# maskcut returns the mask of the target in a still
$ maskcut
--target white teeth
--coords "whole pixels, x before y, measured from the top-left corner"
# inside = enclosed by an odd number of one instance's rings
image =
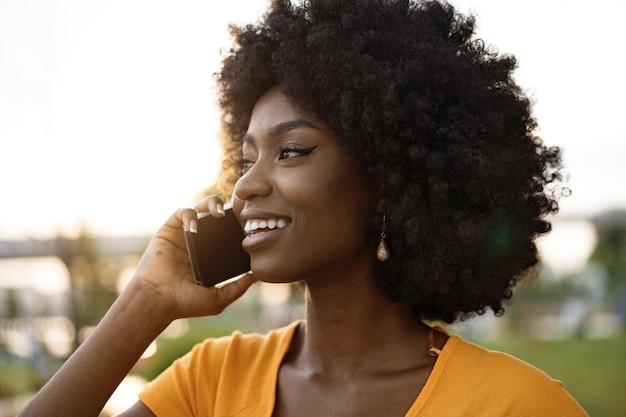
[[[245,225],[244,230],[246,234],[251,234],[255,232],[260,229],[268,229],[272,230],[277,228],[282,229],[287,226],[287,221],[284,219],[253,219],[247,221]]]

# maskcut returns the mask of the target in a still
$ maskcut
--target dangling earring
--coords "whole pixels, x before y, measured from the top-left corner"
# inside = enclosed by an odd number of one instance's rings
[[[386,235],[385,231],[386,227],[386,218],[383,213],[383,225],[382,230],[380,234],[380,238],[379,243],[377,249],[377,259],[382,262],[389,260],[389,251],[386,244],[385,239]]]

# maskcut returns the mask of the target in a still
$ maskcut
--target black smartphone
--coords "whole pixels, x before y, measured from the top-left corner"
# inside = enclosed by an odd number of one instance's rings
[[[197,233],[192,233],[186,229],[184,232],[187,249],[194,279],[197,283],[207,287],[213,286],[219,283],[240,275],[250,270],[250,257],[243,249],[241,243],[244,237],[243,231],[231,208],[226,208],[224,217],[214,217],[208,214],[198,217]]]

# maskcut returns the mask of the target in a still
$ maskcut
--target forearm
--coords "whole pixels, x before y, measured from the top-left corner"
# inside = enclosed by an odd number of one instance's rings
[[[33,416],[96,417],[114,390],[128,373],[148,346],[172,320],[179,318],[216,315],[238,298],[256,281],[252,274],[245,274],[241,279],[219,287],[206,288],[197,285],[193,281],[182,231],[183,225],[189,228],[189,222],[196,218],[196,212],[190,209],[181,209],[174,213],[155,235],[143,256],[134,278],[103,319],[94,332],[68,360],[57,373],[42,389],[19,417]]]
[[[41,390],[19,416],[97,416],[116,387],[130,371],[147,347],[170,322],[167,312],[157,306],[146,291],[127,291],[119,297],[93,333],[68,360],[54,377]]]

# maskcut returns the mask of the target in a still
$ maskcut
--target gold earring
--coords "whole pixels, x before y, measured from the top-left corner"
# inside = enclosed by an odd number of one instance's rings
[[[377,250],[377,259],[382,262],[389,260],[389,251],[385,239],[386,235],[385,231],[386,227],[386,218],[383,214],[383,225]]]

